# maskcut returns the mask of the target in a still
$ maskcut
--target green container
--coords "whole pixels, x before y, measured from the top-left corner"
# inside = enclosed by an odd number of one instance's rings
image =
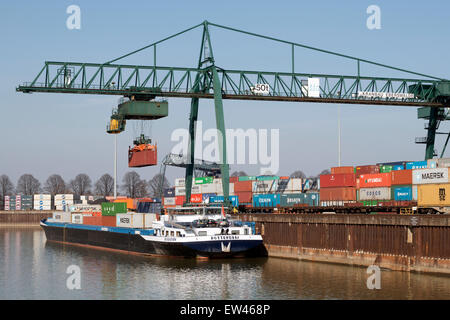
[[[105,202],[101,204],[102,212],[102,216],[116,216],[116,214],[125,213],[127,213],[127,203],[123,202],[112,203],[110,202]]]
[[[256,180],[256,176],[240,176],[238,181],[251,181]]]
[[[381,166],[380,167],[380,173],[388,173],[392,171],[393,167],[392,165],[383,165]]]
[[[213,183],[213,179],[215,178],[212,177],[197,177],[199,178],[195,178],[195,184],[209,184]]]
[[[279,180],[279,176],[260,176],[256,178],[256,180],[261,181],[275,180]]]
[[[118,107],[118,114],[122,116],[127,120],[131,119],[146,120],[158,119],[164,117],[168,116],[168,101],[140,101],[132,100],[121,103]]]

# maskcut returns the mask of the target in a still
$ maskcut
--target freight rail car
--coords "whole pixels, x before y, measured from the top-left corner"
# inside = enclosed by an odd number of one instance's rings
[[[239,213],[262,213],[285,214],[293,214],[297,213],[302,214],[371,214],[375,213],[384,214],[440,214],[447,213],[446,208],[438,207],[418,207],[416,201],[386,201],[373,206],[365,206],[361,203],[348,203],[342,206],[315,206],[301,205],[301,204],[288,207],[283,207],[279,206],[275,207],[254,207],[250,205],[243,205],[239,206]]]

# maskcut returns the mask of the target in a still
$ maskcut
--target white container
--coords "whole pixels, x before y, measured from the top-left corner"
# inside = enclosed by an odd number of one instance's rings
[[[163,201],[164,201],[163,204],[166,205],[173,205],[177,204],[175,202],[175,197],[165,197]]]
[[[74,200],[56,200],[55,199],[54,204],[59,206],[66,205],[72,205],[74,204]]]
[[[286,190],[294,193],[297,192],[302,192],[302,179],[300,178],[291,178],[288,183]]]
[[[391,198],[391,188],[389,187],[379,187],[375,188],[363,188],[359,189],[359,200],[390,200]]]
[[[72,219],[71,222],[75,224],[83,224],[83,214],[77,213],[71,215]]]
[[[34,200],[33,203],[34,206],[44,205],[45,206],[50,206],[52,205],[52,201],[50,200]]]
[[[97,205],[81,204],[74,204],[69,206],[69,210],[72,212],[100,212],[101,210],[101,205]]]
[[[263,180],[261,181],[253,181],[252,184],[252,189],[253,193],[267,193],[270,189],[272,192],[276,192],[276,188],[275,190],[271,190],[271,189],[273,182],[272,180]]]
[[[217,187],[217,185],[212,183],[208,184],[206,184],[202,185],[202,193],[216,193]]]
[[[55,201],[58,200],[74,200],[74,195],[72,194],[56,194],[55,197]]]
[[[52,197],[52,195],[50,194],[37,194],[33,195],[33,201],[42,200],[51,201]]]
[[[157,221],[157,215],[154,213],[148,213],[144,214],[144,228],[151,228],[153,226],[153,222],[156,221]]]
[[[41,211],[43,210],[47,211],[52,210],[52,206],[48,205],[50,206],[38,205],[36,205],[32,207],[34,208],[32,209]]]
[[[185,185],[185,178],[179,178],[175,179],[175,187],[184,187]]]
[[[191,192],[191,194],[201,194],[202,192],[202,185],[192,185]]]
[[[185,187],[175,187],[175,195],[178,196],[184,196],[186,194],[185,191]]]
[[[433,159],[437,161],[437,167],[442,168],[450,167],[450,158],[442,158],[438,159]]]
[[[116,224],[118,227],[139,228],[143,228],[144,226],[144,214],[140,213],[136,213],[130,214],[126,213],[128,214],[117,214],[116,217]]]
[[[71,213],[69,212],[53,212],[53,217],[52,217],[54,221],[59,222],[67,223],[71,223],[72,221]]]
[[[412,183],[415,184],[431,184],[448,183],[448,168],[436,168],[434,169],[417,169],[413,170],[412,175]]]

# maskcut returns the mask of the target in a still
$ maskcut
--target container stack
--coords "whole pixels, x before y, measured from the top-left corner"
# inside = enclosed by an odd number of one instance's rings
[[[56,210],[61,210],[63,211],[68,210],[69,206],[79,203],[80,203],[80,197],[73,194],[56,194],[54,198],[54,203]]]
[[[54,209],[54,205],[53,201],[52,196],[51,194],[35,194],[33,197],[33,209],[36,210],[52,210]]]
[[[449,179],[449,167],[443,167],[441,168],[413,170],[412,179],[413,184],[417,186],[417,201],[419,206],[424,207],[446,207],[450,206],[449,195],[450,190]]]
[[[391,200],[391,172],[382,172],[384,173],[372,174],[367,174],[359,176],[359,180],[358,199],[364,206],[376,206],[379,201],[387,201]]]
[[[356,194],[356,180],[355,169],[352,167],[346,166],[348,167],[337,167],[331,168],[331,174],[321,175],[320,178],[320,206],[342,206],[348,203],[355,203],[357,199]]]
[[[33,210],[33,196],[29,195],[17,195],[13,196],[5,196],[4,203],[4,210],[9,211]]]

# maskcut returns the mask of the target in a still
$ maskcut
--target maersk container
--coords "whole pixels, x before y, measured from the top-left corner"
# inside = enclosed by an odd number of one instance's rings
[[[224,196],[213,196],[209,197],[209,202],[210,204],[215,203],[219,204],[224,202]],[[236,207],[239,206],[239,201],[237,196],[233,195],[229,196],[229,198],[230,201],[232,206]]]
[[[428,165],[427,161],[418,161],[414,162],[407,162],[406,165],[406,169],[424,169],[428,167]]]
[[[144,226],[144,214],[140,213],[135,213],[131,214],[117,214],[116,217],[116,224],[118,227],[139,228],[143,228]]]
[[[280,195],[278,194],[256,194],[258,195],[253,195],[253,207],[275,207],[280,204]]]
[[[448,183],[448,174],[449,168],[436,168],[432,169],[421,169],[413,170],[412,177],[412,183],[415,184],[435,184]]]
[[[404,165],[396,165],[392,166],[392,171],[404,170],[405,169]]]
[[[412,201],[413,198],[412,193],[412,187],[410,186],[406,186],[408,187],[392,187],[393,191],[393,199],[396,201]]]

